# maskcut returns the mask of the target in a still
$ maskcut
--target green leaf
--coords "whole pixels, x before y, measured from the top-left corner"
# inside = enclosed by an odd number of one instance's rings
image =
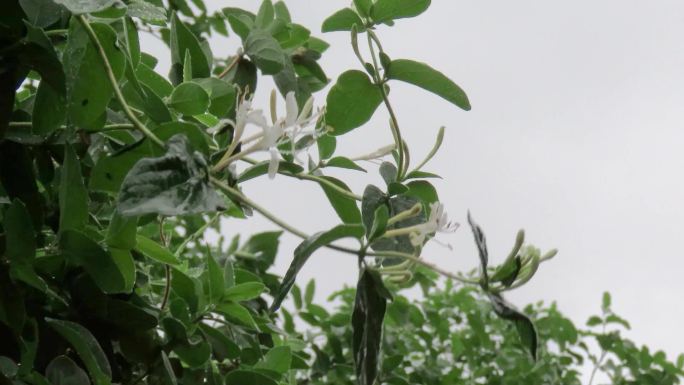
[[[418,181],[412,181],[405,185],[408,189],[405,195],[417,198],[429,209],[429,204],[440,201],[435,188],[432,184],[427,181],[420,180]]]
[[[209,185],[207,164],[203,156],[191,148],[186,136],[182,134],[176,134],[168,141],[166,154],[156,158],[144,158],[137,162],[123,181],[119,195],[118,210],[122,215],[127,216],[155,213],[168,216],[191,214],[220,210],[223,206],[223,202],[214,189]]]
[[[108,8],[114,4],[118,0],[52,0],[57,4],[63,5],[65,7],[73,14],[76,15],[87,13],[92,13],[104,10]]]
[[[497,269],[490,279],[491,282],[501,282],[506,287],[511,286],[518,276],[519,273],[522,266],[520,256],[516,256],[516,257],[508,260],[502,265]]]
[[[463,90],[446,76],[440,72],[423,63],[405,59],[398,59],[391,62],[390,68],[387,74],[387,78],[403,81],[418,86],[439,96],[467,111],[471,109],[470,103],[467,96]]]
[[[333,135],[324,134],[318,138],[317,143],[320,159],[328,159],[332,157],[335,151],[336,147],[336,139]]]
[[[611,305],[612,299],[611,301],[611,296],[609,292],[604,292],[602,298],[602,310],[605,314],[606,313],[610,312]]]
[[[392,22],[392,21],[397,19],[414,17],[424,12],[429,6],[431,2],[430,0],[377,0],[370,9],[370,16],[376,24]]]
[[[269,370],[277,373],[284,374],[290,369],[292,358],[292,352],[290,346],[276,346],[268,351],[262,360],[255,366],[256,368]]]
[[[385,233],[387,226],[387,222],[389,218],[389,211],[386,205],[379,205],[375,211],[374,216],[372,227],[368,228],[366,232],[369,242],[371,242],[375,239],[381,236]]]
[[[103,117],[107,106],[113,95],[113,88],[108,77],[101,57],[84,29],[77,21],[73,19],[69,32],[67,44],[63,57],[67,88],[68,114],[73,124],[82,127],[92,128],[101,126],[104,122]],[[91,23],[91,26],[104,49],[115,78],[120,80],[125,72],[126,57],[117,39],[117,34],[109,25],[98,23]],[[92,86],[97,83],[97,87]]]
[[[171,71],[169,76],[173,84],[178,84],[182,81],[183,75],[183,64],[187,50],[190,54],[192,66],[192,78],[205,78],[210,76],[211,72],[211,62],[207,56],[197,36],[178,18],[177,14],[173,13],[171,19],[170,43],[172,58],[172,62]]]
[[[167,249],[156,242],[141,235],[136,235],[136,249],[145,256],[164,264],[173,265],[179,265],[180,261]]]
[[[115,212],[112,217],[107,230],[106,241],[107,246],[120,249],[127,250],[135,248],[136,244],[136,237],[138,218],[136,217],[122,217],[119,213]]]
[[[355,8],[359,14],[363,17],[367,17],[370,15],[370,11],[373,4],[373,0],[354,0],[353,2]]]
[[[146,1],[138,0],[134,0],[128,4],[127,14],[131,17],[135,17],[155,25],[162,26],[166,26],[167,17],[166,10],[162,7],[160,7]]]
[[[173,267],[172,271],[171,288],[173,293],[184,300],[187,304],[192,314],[195,314],[200,308],[202,303],[201,299],[203,291],[201,282],[197,279],[188,275]]]
[[[287,59],[278,42],[268,33],[262,30],[252,30],[244,41],[245,52],[261,71],[263,74],[270,75],[276,74],[284,68]]]
[[[223,271],[216,261],[213,257],[211,253],[207,253],[207,269],[205,273],[207,274],[208,282],[207,288],[209,289],[209,298],[212,303],[216,303],[224,296],[225,288],[225,284],[224,280]]]
[[[32,118],[32,132],[37,135],[46,136],[50,134],[62,125],[66,119],[66,101],[63,95],[58,92],[47,82],[41,81],[39,84],[34,103]]]
[[[358,282],[352,317],[353,336],[352,341],[352,351],[357,379],[360,385],[373,385],[377,377],[383,321],[387,306],[387,302],[391,297],[378,273],[368,269],[364,269]]]
[[[94,280],[102,291],[109,294],[120,293],[129,293],[131,290],[131,278],[135,273],[135,267],[130,253],[124,252],[108,253],[95,242],[90,239],[84,234],[74,230],[67,230],[61,234],[60,244],[65,253],[72,258],[75,263],[83,267],[86,271]]]
[[[125,3],[121,0],[115,0],[113,4],[109,7],[104,10],[93,13],[94,17],[106,19],[117,19],[121,18],[125,15],[127,11],[127,7]]]
[[[327,124],[333,128],[332,135],[341,135],[366,123],[372,116],[375,111],[382,101],[382,95],[380,89],[370,81],[369,77],[363,72],[356,70],[350,70],[345,72],[338,78],[337,82],[331,89],[327,97],[327,105],[325,118]]]
[[[356,200],[323,183],[319,183],[324,192],[335,211],[343,222],[348,224],[361,223],[361,214],[357,205]],[[329,176],[322,176],[318,178],[324,179],[344,190],[351,192],[348,186],[340,180]]]
[[[282,281],[280,288],[274,297],[274,301],[270,308],[272,312],[277,310],[295,282],[296,276],[308,259],[316,250],[337,240],[344,238],[350,237],[358,239],[364,235],[364,228],[360,225],[354,225],[346,224],[344,225],[339,225],[327,231],[317,233],[311,236],[298,245],[294,252],[294,258]]]
[[[23,203],[19,200],[15,199],[5,213],[3,220],[6,240],[5,250],[5,254],[10,263],[10,276],[15,279],[19,280],[43,292],[47,292],[47,286],[44,280],[36,274],[33,264],[36,252],[36,237],[34,229],[29,213]]]
[[[61,355],[54,358],[48,365],[46,369],[46,376],[51,385],[90,385],[90,381],[86,372],[67,356]]]
[[[333,158],[332,158],[325,162],[325,167],[335,167],[348,169],[366,172],[366,170],[359,166],[353,161],[345,157],[338,156]]]
[[[237,359],[240,355],[240,347],[227,336],[222,331],[203,323],[199,323],[199,327],[212,347],[214,355],[214,358],[220,361],[227,358],[230,359]]]
[[[252,166],[246,169],[243,173],[239,175],[238,182],[243,182],[267,174],[268,172],[269,161],[263,161]],[[304,171],[302,167],[296,163],[281,161],[278,165],[278,172],[288,172],[295,175]]]
[[[246,283],[242,283],[231,287],[225,290],[223,298],[233,301],[237,302],[242,301],[247,301],[259,297],[266,288],[264,284],[257,282],[248,282]]]
[[[304,300],[307,305],[308,305],[312,304],[315,293],[315,282],[312,278],[307,284],[305,289]]]
[[[279,384],[276,381],[265,375],[251,370],[238,369],[229,372],[225,377],[226,385],[247,385],[245,384],[254,385],[275,385]]]
[[[204,88],[209,95],[210,100],[210,104],[208,109],[209,113],[219,117],[223,117],[228,115],[235,110],[236,96],[236,91],[235,87],[220,79],[214,78],[196,79],[195,82]]]
[[[216,306],[216,311],[229,319],[234,321],[242,325],[254,330],[258,330],[256,323],[253,318],[248,309],[236,302],[228,301]]]
[[[26,20],[33,25],[40,28],[45,28],[57,22],[63,15],[65,13],[63,8],[51,0],[18,0],[21,7],[26,15]]]
[[[407,174],[404,178],[405,179],[418,179],[437,178],[442,179],[442,177],[436,174],[428,172],[421,171],[417,170],[419,171],[413,171]]]
[[[105,354],[96,339],[86,328],[76,323],[68,321],[49,318],[46,317],[46,323],[70,343],[84,364],[90,375],[95,385],[107,385],[111,384],[111,378],[112,374],[110,365]]]
[[[270,0],[263,0],[261,5],[256,15],[255,23],[258,28],[264,29],[270,25],[273,21],[275,14],[273,5]]]
[[[356,25],[359,31],[363,30],[364,23],[355,11],[349,8],[345,8],[336,12],[324,20],[321,30],[322,32],[343,31],[351,31],[352,26]]]
[[[61,171],[61,177],[59,195],[60,217],[60,233],[73,229],[80,230],[85,226],[88,219],[88,192],[85,188],[81,172],[80,162],[75,152],[71,146],[67,144],[65,148],[64,162]]]
[[[533,359],[536,360],[537,356],[537,348],[538,340],[536,328],[530,319],[522,313],[516,310],[499,294],[488,292],[487,294],[493,306],[495,313],[502,318],[512,322],[515,326],[523,345],[530,353]]]
[[[205,90],[198,84],[190,82],[179,84],[173,91],[167,104],[171,107],[185,115],[196,115],[204,113],[207,109],[209,105],[209,96]]]

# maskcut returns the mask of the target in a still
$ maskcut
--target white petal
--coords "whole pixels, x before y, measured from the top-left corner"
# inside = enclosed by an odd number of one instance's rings
[[[297,119],[298,115],[298,107],[294,92],[290,91],[286,96],[286,118],[285,122],[287,127],[294,125]]]
[[[277,149],[275,148],[271,148],[270,151],[271,157],[268,169],[268,174],[270,179],[273,179],[277,173],[278,169],[279,161],[279,154]]]

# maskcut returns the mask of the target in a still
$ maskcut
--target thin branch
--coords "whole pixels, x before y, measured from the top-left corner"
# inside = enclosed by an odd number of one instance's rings
[[[203,235],[207,228],[214,224],[219,217],[220,217],[220,213],[217,213],[212,217],[194,233],[184,239],[184,240],[174,253],[176,257],[180,256],[190,242],[194,241],[202,235]]]
[[[242,56],[241,54],[237,54],[231,61],[227,66],[218,76],[220,79],[226,76],[239,62]]]

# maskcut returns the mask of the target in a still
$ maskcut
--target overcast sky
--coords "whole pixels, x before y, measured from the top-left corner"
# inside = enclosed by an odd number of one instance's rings
[[[531,283],[509,296],[518,305],[538,300],[557,301],[560,309],[580,324],[599,311],[602,291],[612,292],[615,311],[629,320],[634,328],[628,335],[636,341],[667,352],[672,360],[684,347],[683,261],[684,177],[684,3],[680,0],[584,0],[562,1],[535,0],[435,0],[428,11],[416,19],[399,20],[393,28],[381,27],[378,32],[390,57],[423,60],[448,75],[468,92],[473,108],[466,113],[435,96],[407,85],[393,84],[390,97],[398,113],[402,131],[417,161],[429,150],[440,125],[447,128],[443,150],[425,169],[445,176],[436,185],[452,219],[465,225],[468,209],[486,231],[493,260],[499,262],[508,251],[518,228],[525,228],[530,241],[543,249],[559,248],[559,256],[542,267]],[[242,187],[252,198],[310,234],[333,226],[338,222],[318,186],[278,177],[274,180],[249,181]],[[320,24],[327,16],[351,2],[344,0],[287,0],[293,18],[332,44],[321,61],[332,82],[345,69],[358,68],[345,33],[320,34]],[[345,283],[353,284],[357,273],[354,258],[325,251],[317,253],[303,270],[300,279],[317,278],[319,301]],[[454,246],[454,252],[438,246],[427,247],[425,258],[451,270],[470,269],[478,264],[470,230],[464,225],[454,234],[439,237]],[[338,154],[356,155],[392,142],[382,107],[370,123],[343,137],[338,146]],[[258,216],[254,221],[224,221],[225,236],[276,228]],[[353,172],[339,173],[360,194],[367,183],[382,183],[374,170],[368,176]],[[284,273],[298,240],[284,235],[276,271]],[[258,1],[208,1],[211,7],[240,6],[256,11]],[[216,56],[234,53],[236,38],[212,44]],[[168,69],[167,51],[152,40],[147,41],[147,50],[160,53],[162,73]],[[264,107],[272,83],[262,82],[256,100]],[[319,93],[316,105],[324,104],[324,93]]]

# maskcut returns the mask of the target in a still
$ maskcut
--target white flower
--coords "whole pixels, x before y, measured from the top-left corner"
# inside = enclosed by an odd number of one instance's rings
[[[429,218],[425,223],[415,226],[413,230],[409,235],[411,243],[414,247],[421,246],[425,241],[426,237],[434,233],[441,232],[447,233],[449,232],[453,232],[460,226],[456,223],[453,223],[448,220],[447,214],[444,209],[444,205],[439,202],[435,202],[430,204],[431,209]]]
[[[292,155],[298,163],[303,164],[303,162],[297,156],[302,149],[297,150],[297,136],[302,135],[310,134],[314,135],[318,134],[314,131],[306,132],[304,128],[317,120],[319,114],[313,114],[309,116],[313,108],[313,97],[309,98],[300,112],[299,110],[294,91],[286,93],[286,115],[284,119],[279,120],[287,134],[290,142]]]
[[[262,111],[258,109],[253,111],[252,106],[251,99],[243,99],[239,104],[236,113],[235,121],[228,119],[221,119],[217,125],[209,129],[209,133],[214,134],[227,124],[231,124],[234,128],[233,139],[233,143],[237,143],[241,138],[246,126],[249,124],[253,124],[262,128],[267,126],[267,121]]]
[[[259,141],[254,145],[258,150],[269,151],[270,155],[270,160],[268,170],[268,174],[270,179],[274,178],[278,170],[280,154],[277,148],[279,142],[284,133],[284,127],[277,123],[271,126],[266,125],[262,127],[263,129],[263,134]]]

